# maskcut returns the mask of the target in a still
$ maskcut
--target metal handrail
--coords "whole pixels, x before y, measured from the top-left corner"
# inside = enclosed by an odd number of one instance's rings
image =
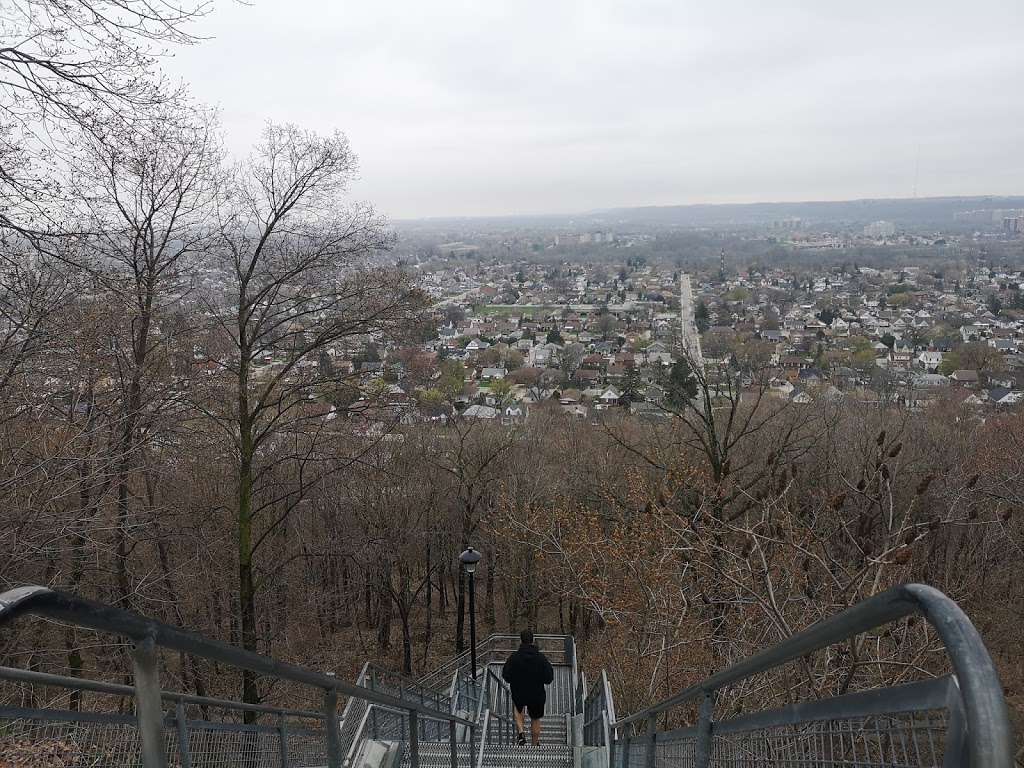
[[[473,725],[453,715],[337,679],[332,676],[285,662],[177,628],[156,620],[63,592],[37,586],[28,586],[0,593],[0,628],[27,613],[111,634],[124,635],[136,640],[151,639],[155,645],[175,651],[219,662],[238,669],[244,669],[350,696],[366,699],[375,703],[453,720],[465,725]]]
[[[604,693],[609,721],[609,725],[615,721],[615,711],[613,698],[610,683],[606,674],[602,669],[601,682],[604,689]]]
[[[451,701],[446,694],[425,686],[418,680],[385,668],[373,662],[367,662],[364,666],[364,672],[369,673],[365,676],[371,681],[370,687],[380,681],[382,676],[388,679],[396,679],[406,694],[413,694],[432,699],[437,706],[447,705],[450,709]]]
[[[715,691],[816,651],[913,614],[922,615],[936,631],[944,643],[953,666],[965,708],[972,766],[991,768],[1013,768],[1013,747],[1012,732],[1001,685],[989,655],[974,626],[956,603],[938,590],[923,584],[904,584],[875,595],[786,639],[774,646],[715,674],[660,703],[614,722],[612,727],[618,729],[630,724],[645,721],[652,724],[659,714],[691,701],[702,700],[702,708],[710,709],[710,697]]]
[[[147,768],[167,768],[167,756],[164,743],[162,702],[156,648],[160,647],[224,664],[233,668],[247,670],[320,689],[324,692],[324,709],[316,718],[323,719],[328,750],[328,763],[331,768],[341,768],[343,758],[337,695],[342,694],[408,713],[411,721],[419,714],[428,718],[466,726],[473,739],[476,723],[416,701],[403,699],[339,680],[332,676],[288,663],[177,628],[156,620],[63,592],[38,586],[27,586],[0,593],[0,629],[25,615],[35,615],[114,635],[125,636],[131,640],[130,652],[135,682],[131,688],[135,696],[139,737],[143,765]],[[77,687],[84,682],[75,678]]]
[[[489,669],[487,673],[489,681],[493,681],[492,686],[492,696],[490,697],[489,708],[492,714],[500,720],[503,725],[512,723],[514,728],[514,719],[509,717],[508,713],[512,708],[512,704],[511,691],[507,683],[499,676]],[[497,702],[493,699],[500,697],[500,702],[502,706],[497,706]]]
[[[478,666],[486,666],[495,661],[504,661],[505,657],[517,649],[520,641],[518,635],[494,634],[477,644],[477,656]],[[437,686],[450,680],[452,676],[464,667],[468,667],[471,662],[471,650],[467,650],[421,677],[419,681],[423,686],[433,689]],[[537,634],[533,637],[538,645],[552,641],[562,643],[564,649],[568,636],[564,635]],[[574,658],[560,664],[574,662]]]
[[[606,671],[602,670],[595,685],[586,693],[581,709],[583,720],[582,726],[585,734],[592,731],[595,724],[600,721],[614,722],[615,713],[611,690]],[[602,728],[602,737],[604,747],[610,742],[609,734]]]
[[[341,718],[340,733],[344,743],[347,731],[352,733],[351,740],[344,758],[346,764],[350,764],[353,754],[365,724],[369,709],[367,702],[359,698],[349,697],[346,702]],[[365,681],[369,673],[371,662],[365,662],[355,683],[365,687]],[[352,723],[357,718],[359,723],[353,727]]]
[[[134,686],[85,679],[77,677],[59,675],[7,667],[0,667],[0,679],[31,684],[101,693],[120,696],[134,696],[135,690]],[[170,691],[161,691],[161,698],[172,702],[230,710],[255,712],[265,714],[283,715],[291,717],[324,720],[324,712],[291,709],[251,704]]]

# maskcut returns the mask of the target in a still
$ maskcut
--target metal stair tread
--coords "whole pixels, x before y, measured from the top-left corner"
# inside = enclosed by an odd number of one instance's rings
[[[571,766],[573,762],[573,748],[567,745],[549,744],[542,744],[538,746],[526,745],[485,746],[482,764],[483,768],[500,768],[524,765],[540,765],[557,767],[566,766]]]

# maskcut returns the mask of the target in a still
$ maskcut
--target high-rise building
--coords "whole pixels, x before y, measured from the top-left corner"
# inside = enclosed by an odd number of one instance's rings
[[[896,230],[895,225],[889,222],[883,221],[877,221],[864,227],[863,232],[864,236],[879,239],[893,236]]]

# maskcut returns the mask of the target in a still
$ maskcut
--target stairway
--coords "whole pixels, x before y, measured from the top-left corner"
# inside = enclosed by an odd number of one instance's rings
[[[534,747],[528,743],[524,747],[516,744],[489,744],[484,747],[483,768],[573,768],[573,748],[565,743],[565,728],[546,729],[542,720],[541,745]],[[421,742],[418,746],[419,768],[451,768],[451,749],[449,743]],[[458,768],[475,768],[477,754],[470,754],[470,745],[462,743],[457,745]],[[400,763],[401,768],[411,768],[411,752],[407,747]],[[557,741],[560,732],[561,741]]]
[[[571,699],[567,692],[571,692],[570,669],[556,668],[556,678],[549,691],[545,717],[541,721],[540,744],[535,748],[530,741],[530,719],[527,714],[525,723],[526,745],[490,743],[485,745],[482,768],[573,768],[573,748],[569,743],[568,723],[566,718],[567,706]]]
[[[546,713],[541,722],[540,744],[535,748],[530,742],[530,719],[527,714],[525,726],[527,744],[521,745],[515,744],[515,735],[506,732],[504,736],[510,743],[500,743],[500,735],[495,727],[489,735],[483,749],[482,768],[573,768],[573,747],[569,744],[570,736],[567,715],[572,712],[573,696],[572,666],[563,664],[555,664],[555,678],[548,690]],[[418,746],[418,760],[420,768],[452,768],[451,747],[447,742],[420,742]],[[457,745],[457,768],[475,768],[479,752],[471,754],[469,744],[461,743]],[[412,768],[411,751],[406,746],[398,768]],[[501,663],[491,663],[490,668],[500,677]]]

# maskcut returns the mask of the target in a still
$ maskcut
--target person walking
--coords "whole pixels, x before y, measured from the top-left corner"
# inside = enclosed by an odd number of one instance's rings
[[[525,714],[528,710],[531,720],[531,739],[534,746],[539,745],[541,723],[546,701],[546,693],[545,686],[553,682],[554,674],[552,666],[546,657],[534,643],[534,637],[531,631],[525,630],[520,633],[521,644],[518,650],[512,653],[503,666],[502,677],[509,684],[514,707],[514,715],[518,733],[518,744],[525,745]]]

